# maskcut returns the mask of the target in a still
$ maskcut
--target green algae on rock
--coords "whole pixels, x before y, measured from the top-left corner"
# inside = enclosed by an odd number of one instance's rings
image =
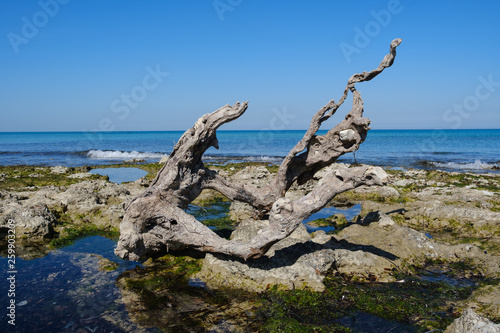
[[[199,270],[199,260],[185,256],[168,255],[148,262],[147,266],[143,268],[137,267],[121,274],[118,278],[117,283],[122,292],[124,302],[129,313],[135,322],[145,327],[160,327],[167,332],[179,331],[204,332],[223,327],[228,327],[230,331],[244,332],[257,331],[258,321],[255,315],[254,295],[230,290],[213,292],[201,287],[193,287],[189,285],[189,279],[193,273]]]

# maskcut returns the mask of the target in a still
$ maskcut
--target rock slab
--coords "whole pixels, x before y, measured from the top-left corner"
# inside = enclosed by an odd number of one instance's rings
[[[20,207],[3,216],[0,222],[0,232],[3,234],[7,234],[8,226],[9,221],[14,221],[16,233],[16,237],[39,238],[43,238],[50,237],[54,232],[53,227],[57,220],[53,213],[49,210],[45,204],[38,203],[34,205],[26,207]]]
[[[483,317],[474,312],[472,309],[467,309],[460,318],[456,319],[446,330],[445,333],[500,333],[500,324],[495,324],[486,318]]]

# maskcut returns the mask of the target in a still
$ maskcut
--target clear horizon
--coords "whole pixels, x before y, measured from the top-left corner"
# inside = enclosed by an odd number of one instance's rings
[[[138,2],[100,1],[40,0],[31,2],[0,2],[0,20],[2,63],[0,132],[183,131],[193,126],[198,118],[225,105],[249,100],[249,108],[241,118],[222,126],[220,130],[305,130],[315,112],[332,99],[338,100],[350,75],[376,68],[388,51],[392,38],[403,38],[394,65],[373,80],[356,85],[365,100],[365,116],[371,119],[373,130],[466,129],[500,129],[500,46],[496,41],[500,32],[500,25],[496,24],[500,2],[475,3],[398,0],[336,3],[322,2],[275,2],[235,0],[176,2]],[[323,129],[333,128],[351,108],[349,98]]]
[[[373,128],[368,131],[436,131],[496,131],[500,130],[500,128],[472,128],[450,129],[437,128],[433,129],[429,128],[425,129],[424,128],[418,129],[373,129]],[[227,132],[250,131],[260,132],[263,131],[275,132],[286,131],[307,131],[307,129],[291,129],[281,130],[259,129],[220,129],[216,132]],[[108,131],[97,131],[95,132],[110,133],[122,133],[131,132],[135,133],[146,132],[177,132],[184,133],[187,129],[185,130],[136,130]],[[84,132],[93,133],[90,131],[2,131],[1,134],[9,133],[13,134],[18,133],[20,134],[25,133],[79,133]],[[321,129],[317,132],[325,132],[329,131],[329,129]]]

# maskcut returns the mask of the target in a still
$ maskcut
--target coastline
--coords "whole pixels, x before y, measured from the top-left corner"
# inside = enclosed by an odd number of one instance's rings
[[[446,272],[435,276],[453,277],[453,281],[470,281],[471,285],[457,287],[461,292],[468,291],[463,299],[449,300],[454,312],[438,320],[432,327],[442,327],[458,316],[461,310],[471,306],[480,313],[495,321],[500,321],[500,306],[495,302],[500,292],[498,285],[500,270],[498,265],[500,258],[500,175],[492,173],[465,173],[415,169],[409,170],[387,169],[392,181],[388,186],[376,188],[360,188],[338,195],[329,206],[344,208],[357,204],[362,206],[358,216],[348,221],[338,215],[312,221],[311,225],[323,223],[337,230],[331,235],[319,230],[311,234],[306,231],[294,237],[297,241],[326,246],[334,240],[351,253],[360,252],[372,256],[366,249],[375,248],[396,255],[392,260],[397,265],[389,270],[386,262],[360,268],[337,266],[337,271],[324,272],[319,284],[311,283],[306,289],[324,288],[330,291],[329,283],[341,283],[337,279],[347,279],[368,289],[370,284],[404,278],[409,281],[421,280],[428,270]],[[0,193],[2,221],[17,220],[21,223],[23,214],[29,216],[24,228],[16,231],[19,260],[34,260],[45,257],[56,249],[91,235],[103,235],[111,238],[116,237],[126,201],[141,193],[149,184],[161,166],[157,163],[134,163],[69,168],[63,167],[0,166]],[[231,205],[214,192],[204,192],[193,204],[202,208],[201,212],[209,215],[205,223],[215,227],[222,235],[245,220],[245,207]],[[226,263],[210,257],[203,259],[185,259],[197,273],[193,276],[214,292],[221,288],[221,279],[226,281],[230,276],[239,281],[236,290],[265,291],[255,284],[257,277],[252,277],[253,284],[246,284],[246,275],[224,275]],[[249,162],[210,166],[229,179],[257,186],[267,181],[277,169],[276,164]],[[117,184],[110,182],[107,177],[88,173],[96,168],[133,167],[148,171],[148,175],[132,182]],[[146,266],[147,275],[123,271],[129,281],[142,281],[164,269],[166,275],[171,274],[164,261],[154,260]],[[131,314],[133,323],[140,326],[144,321],[141,316],[146,316],[158,324],[147,311],[132,310],[127,302],[122,300]],[[312,183],[294,187],[292,196],[302,196],[311,189]],[[271,291],[264,297],[278,297],[284,301],[296,292],[275,294]],[[238,292],[237,298],[253,304],[248,311],[258,313],[257,306]],[[228,210],[228,217],[217,216],[212,210],[221,207]],[[120,289],[130,297],[138,297],[125,283]],[[258,325],[270,325],[269,318],[259,317]],[[192,272],[187,270],[178,278],[183,282]],[[325,293],[311,292],[314,297],[324,297]],[[278,279],[275,283],[282,288],[287,284]],[[365,309],[379,316],[384,316],[373,309]],[[28,221],[40,221],[37,227]]]

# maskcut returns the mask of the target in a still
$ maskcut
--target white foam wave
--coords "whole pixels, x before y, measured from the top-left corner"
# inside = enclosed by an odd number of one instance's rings
[[[257,156],[241,156],[219,155],[207,155],[202,158],[206,161],[228,161],[255,162],[281,162],[283,159],[283,157],[275,156],[269,156],[265,155]]]
[[[120,159],[118,160],[139,159],[161,159],[165,154],[160,153],[146,152],[130,151],[132,152],[125,151],[103,150],[91,150],[87,153],[87,157],[91,159],[108,159],[113,160]]]
[[[279,162],[283,160],[283,158],[282,157],[272,156],[267,156],[261,155],[263,156],[252,156],[246,157],[247,160],[252,161],[271,162]]]
[[[444,162],[428,162],[432,165],[438,168],[443,168],[459,170],[490,170],[500,168],[500,163],[487,163],[477,159],[473,162],[467,163]]]

